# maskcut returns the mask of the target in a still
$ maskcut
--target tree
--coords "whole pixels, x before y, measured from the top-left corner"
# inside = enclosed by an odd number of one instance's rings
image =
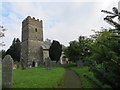
[[[94,40],[95,40],[93,45],[91,57],[90,55],[89,60],[90,61],[92,62],[89,64],[91,68],[94,73],[95,76],[102,82],[110,85],[114,88],[119,87],[120,83],[120,57],[119,53],[120,47],[120,43],[116,42],[118,41],[117,39],[119,38],[111,38],[117,36],[119,36],[113,33],[109,32],[109,30],[105,30],[103,31],[98,32],[94,35],[93,36]]]
[[[3,27],[5,26],[0,25],[0,38],[5,37],[4,31],[5,31],[7,30]],[[0,40],[0,46],[5,46],[4,42],[1,42]]]
[[[90,54],[90,50],[88,46],[91,44],[89,44],[91,40],[88,38],[84,36],[79,36],[78,41],[72,41],[68,44],[70,44],[67,49],[64,50],[66,56],[71,60],[75,62],[78,60],[82,60],[85,61],[85,57]]]
[[[100,31],[96,31],[94,35],[90,35],[92,36],[90,38],[86,38],[82,36],[79,37],[78,41],[74,41],[70,42],[70,46],[68,46],[68,47],[65,51],[66,57],[67,55],[69,59],[72,59],[76,61],[77,59],[81,59],[85,60],[86,65],[88,65],[94,74],[96,78],[98,78],[103,84],[107,84],[113,87],[114,88],[118,88],[120,85],[120,38],[119,34],[120,29],[120,24],[116,23],[118,22],[113,21],[114,18],[118,16],[119,22],[120,20],[120,14],[117,9],[117,8],[114,7],[113,9],[114,13],[108,11],[102,10],[102,12],[104,12],[108,14],[111,14],[111,16],[107,16],[103,19],[106,21],[111,25],[114,26],[115,29],[108,29],[110,30],[104,29]],[[112,32],[117,32],[115,33]]]
[[[78,42],[76,41],[71,41],[69,44],[71,45],[67,47],[64,51],[65,55],[70,59],[68,60],[74,61],[74,62],[80,59],[80,47]]]
[[[60,59],[61,54],[62,50],[62,45],[57,41],[53,40],[52,44],[51,45],[49,50],[49,54],[52,61],[53,60],[54,62],[54,60],[58,62]]]
[[[101,10],[101,12],[103,12],[107,14],[109,14],[109,16],[107,15],[104,19],[106,22],[115,27],[115,29],[111,29],[110,31],[115,32],[119,34],[120,34],[120,24],[119,24],[113,20],[114,18],[118,17],[119,22],[120,20],[120,13],[116,7],[113,7],[112,11],[113,9],[113,12],[112,12],[105,10]]]
[[[1,56],[2,54],[2,59],[5,57],[6,53],[6,51],[5,50],[1,50],[0,53]]]
[[[12,57],[14,61],[18,61],[19,63],[20,59],[21,47],[21,43],[19,39],[18,38],[16,39],[15,37],[14,39],[11,46],[10,47],[6,52],[6,54],[12,55],[10,56]]]
[[[93,36],[91,37],[94,41],[94,43],[92,45],[91,50],[92,54],[91,55],[88,59],[89,59],[88,62],[89,60],[89,65],[91,69],[94,73],[95,76],[102,82],[104,83],[102,84],[107,84],[112,86],[114,88],[118,88],[120,85],[120,45],[119,40],[120,40],[119,36],[120,32],[119,33],[120,29],[120,24],[119,24],[113,20],[116,17],[118,17],[119,22],[120,20],[120,14],[117,9],[118,8],[113,7],[113,12],[108,11],[104,10],[101,11],[108,14],[110,14],[110,15],[105,17],[104,20],[111,25],[114,26],[114,29],[110,29],[108,30],[106,29],[102,31],[95,32],[95,35],[91,35]],[[116,34],[117,33],[119,34]]]

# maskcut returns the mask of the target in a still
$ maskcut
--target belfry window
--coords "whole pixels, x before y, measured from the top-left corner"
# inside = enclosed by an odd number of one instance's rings
[[[37,28],[35,28],[35,32],[37,32]]]

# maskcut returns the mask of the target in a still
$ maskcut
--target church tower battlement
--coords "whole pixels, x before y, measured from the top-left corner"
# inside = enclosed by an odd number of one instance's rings
[[[32,19],[29,15],[24,21],[23,19],[22,26],[22,41],[28,40],[29,39],[30,40],[43,41],[43,27],[42,20],[37,19],[37,20],[33,17]]]
[[[36,64],[36,65],[41,63],[43,59],[42,50],[41,51],[41,46],[43,43],[43,27],[42,20],[36,19],[33,17],[32,19],[31,16],[28,16],[24,21],[23,19],[22,26],[22,37],[21,52],[21,61],[24,62],[24,63],[26,66],[27,67],[31,66],[33,63]]]

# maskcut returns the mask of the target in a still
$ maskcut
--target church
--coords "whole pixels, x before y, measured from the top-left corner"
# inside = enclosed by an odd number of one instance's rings
[[[24,21],[23,19],[22,26],[22,37],[21,52],[21,60],[22,64],[26,67],[35,67],[33,66],[37,67],[39,65],[44,63],[47,58],[51,58],[49,56],[49,49],[51,45],[51,41],[49,40],[43,41],[43,24],[42,20],[36,19],[33,17],[32,19],[31,16],[28,16]],[[66,62],[66,60],[68,60],[65,56],[63,52],[62,53],[62,54],[60,58],[60,63],[62,64]],[[66,48],[64,47],[66,46],[62,45],[62,49]]]

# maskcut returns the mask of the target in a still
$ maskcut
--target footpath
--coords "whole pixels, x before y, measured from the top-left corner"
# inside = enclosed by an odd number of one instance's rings
[[[66,74],[64,80],[64,87],[62,88],[82,88],[82,87],[79,76],[73,71],[68,69],[66,69]]]
[[[66,73],[63,81],[64,82],[63,87],[64,88],[81,88],[82,89],[83,88],[81,83],[80,78],[74,71],[69,69],[70,66],[65,65],[61,66],[64,67],[66,69]]]

